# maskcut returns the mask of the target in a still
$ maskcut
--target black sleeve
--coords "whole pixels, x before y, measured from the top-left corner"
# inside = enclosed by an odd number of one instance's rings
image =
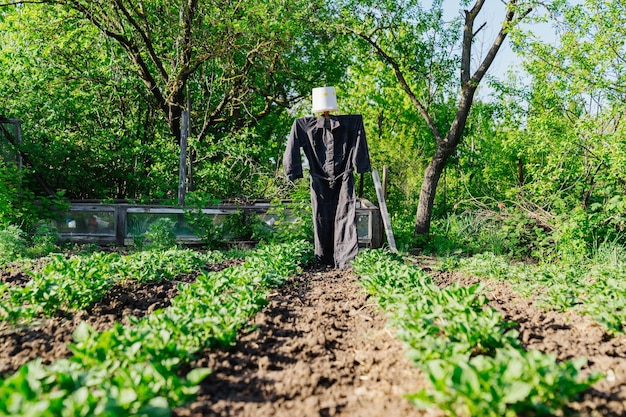
[[[355,148],[353,164],[357,173],[369,172],[371,170],[370,161],[364,126],[362,116],[358,115],[355,120]]]
[[[283,157],[283,164],[286,176],[290,181],[294,181],[295,179],[304,177],[303,176],[301,155],[300,153],[301,143],[300,145],[301,138],[306,137],[306,134],[298,118],[293,123],[288,139],[285,151]]]

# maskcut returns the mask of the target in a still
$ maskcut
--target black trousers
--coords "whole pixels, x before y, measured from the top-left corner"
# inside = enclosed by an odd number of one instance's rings
[[[358,240],[356,220],[356,201],[354,179],[351,171],[338,177],[333,181],[317,176],[311,175],[311,199],[314,223],[315,245],[315,256],[318,263],[345,269],[358,253]]]

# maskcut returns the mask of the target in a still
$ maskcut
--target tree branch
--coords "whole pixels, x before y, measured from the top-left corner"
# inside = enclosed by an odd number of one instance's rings
[[[61,4],[61,2],[48,0],[31,0],[29,1],[20,1],[5,3],[0,3],[0,7],[21,6],[19,5],[28,4]]]
[[[137,21],[132,16],[123,4],[121,0],[115,0],[115,3],[124,16],[128,21],[135,29],[143,41],[147,51],[150,58],[157,68],[159,73],[163,80],[167,82],[169,77],[165,69],[161,60],[157,55],[155,51],[153,46],[152,41],[145,31],[141,27]]]
[[[378,45],[372,38],[373,37],[351,30],[350,31],[364,40],[372,46],[380,57],[384,59],[393,69],[397,79],[408,96],[426,122],[438,143],[443,140],[443,139],[439,131],[424,105],[419,100],[409,85],[398,63]]]
[[[509,0],[507,13],[499,31],[490,49],[480,65],[471,77],[471,84],[478,85],[493,62],[509,31],[509,27],[514,26],[525,17],[532,12],[533,8],[531,7],[527,8],[517,19],[515,17],[517,0]]]
[[[474,37],[474,32],[473,28],[475,19],[482,8],[485,0],[477,0],[471,10],[465,10],[465,21],[463,29],[462,49],[461,66],[461,84],[464,85],[470,80],[470,68],[471,62],[472,44]]]

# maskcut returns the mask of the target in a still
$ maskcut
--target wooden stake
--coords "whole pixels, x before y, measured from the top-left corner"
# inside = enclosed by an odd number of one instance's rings
[[[397,250],[389,216],[381,183],[377,170],[373,170],[372,175],[374,182],[379,203],[379,207],[380,209],[384,227],[389,245],[392,252],[397,252]]]

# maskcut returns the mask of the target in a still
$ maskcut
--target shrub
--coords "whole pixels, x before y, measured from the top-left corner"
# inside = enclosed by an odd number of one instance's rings
[[[256,213],[248,212],[241,210],[237,210],[235,213],[229,214],[226,218],[223,224],[223,230],[224,236],[234,240],[250,240],[263,236],[262,232],[263,224]]]
[[[45,223],[41,223],[36,229],[32,237],[32,246],[29,250],[30,257],[36,257],[44,256],[50,253],[58,251],[57,242],[59,238],[59,233],[55,227]]]
[[[267,212],[274,219],[271,225],[272,232],[268,239],[273,242],[287,242],[300,240],[313,241],[313,227],[312,210],[310,201],[296,200],[286,203],[275,199],[272,203],[272,209]]]
[[[24,237],[24,232],[18,227],[14,225],[9,225],[0,231],[0,264],[4,264],[20,258],[25,255],[26,251],[27,243]]]
[[[170,249],[176,246],[176,236],[174,232],[175,225],[172,219],[166,218],[160,218],[150,224],[147,232],[143,235],[146,241],[146,248],[149,249],[163,250]]]
[[[219,203],[220,200],[207,193],[200,191],[195,191],[188,194],[186,198],[187,206],[191,208],[185,211],[185,219],[191,225],[196,236],[201,239],[205,246],[210,249],[218,249],[222,247],[223,243],[222,228],[222,224],[214,224],[214,217],[203,213],[202,209]]]

